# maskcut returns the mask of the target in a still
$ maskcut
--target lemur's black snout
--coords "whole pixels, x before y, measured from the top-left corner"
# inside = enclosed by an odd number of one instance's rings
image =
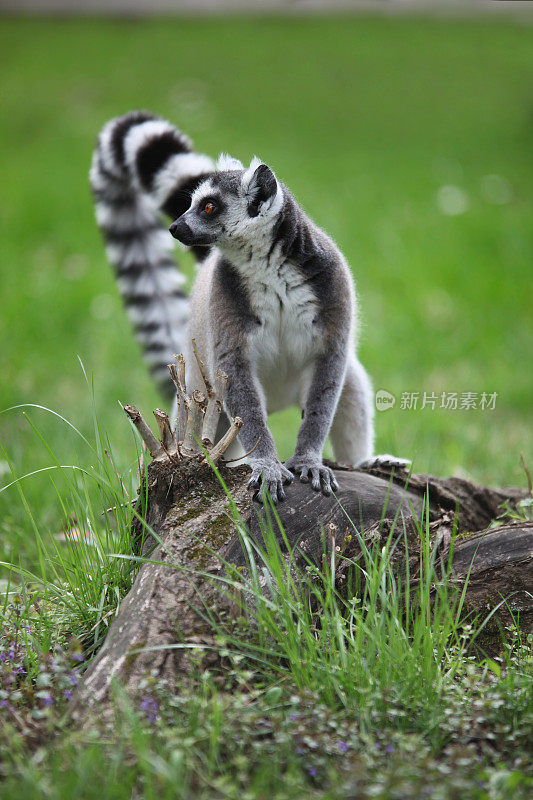
[[[188,224],[183,219],[179,218],[170,225],[169,230],[173,237],[175,238],[185,245],[189,245],[193,243],[194,236]]]

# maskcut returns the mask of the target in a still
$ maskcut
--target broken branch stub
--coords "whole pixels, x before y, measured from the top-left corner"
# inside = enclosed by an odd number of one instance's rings
[[[176,388],[177,407],[176,436],[178,443],[184,440],[186,428],[188,411],[191,403],[191,400],[186,391],[185,370],[185,359],[181,353],[176,356],[176,364],[169,364],[168,367],[171,378]]]
[[[143,418],[139,410],[134,405],[124,405],[124,410],[139,432],[142,439],[146,445],[153,459],[159,458],[164,454],[164,450],[161,444],[160,444]]]
[[[215,447],[211,451],[209,455],[212,462],[216,465],[219,460],[235,440],[239,432],[243,425],[243,421],[239,416],[233,419],[231,426]]]
[[[157,408],[153,411],[159,430],[162,446],[168,455],[175,455],[177,452],[177,442],[171,427],[168,415],[164,410]]]
[[[197,349],[196,340],[193,338],[191,339],[193,351],[206,391],[207,397],[210,398],[215,394],[214,390],[206,370],[204,363],[200,357]]]
[[[124,406],[124,410],[138,430],[142,440],[153,458],[160,461],[167,459],[174,463],[184,457],[194,459],[205,464],[207,460],[204,456],[205,449],[213,463],[217,464],[234,441],[243,424],[240,418],[233,420],[230,428],[215,446],[214,442],[228,382],[227,374],[218,370],[212,385],[207,379],[209,402],[203,392],[195,390],[191,397],[186,393],[185,374],[185,360],[180,353],[176,358],[176,364],[168,365],[169,371],[176,388],[178,404],[178,415],[175,429],[173,429],[167,413],[160,408],[153,411],[157,422],[161,442],[157,439],[137,408],[131,405]],[[203,365],[197,356],[199,367],[203,370]]]
[[[188,411],[188,416],[185,434],[182,449],[186,455],[201,454],[201,449],[200,444],[203,420],[205,412],[206,398],[202,392],[195,390],[192,396],[192,401]]]
[[[202,443],[205,447],[210,448],[214,446],[217,427],[222,410],[228,382],[228,376],[225,372],[217,371],[215,377],[213,392],[209,398],[204,420],[202,432]]]

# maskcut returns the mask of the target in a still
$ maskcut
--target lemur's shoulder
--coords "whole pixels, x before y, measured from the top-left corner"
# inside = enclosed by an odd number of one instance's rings
[[[350,307],[354,290],[352,276],[345,258],[333,239],[310,218],[287,189],[283,186],[285,201],[278,224],[273,233],[273,246],[279,241],[281,245],[281,251],[293,266],[303,274],[322,305],[337,304],[344,299]]]
[[[233,319],[233,324],[240,333],[244,334],[258,327],[262,323],[253,308],[249,289],[241,272],[232,264],[230,260],[215,248],[210,258],[211,280],[210,305],[213,321],[227,325]]]

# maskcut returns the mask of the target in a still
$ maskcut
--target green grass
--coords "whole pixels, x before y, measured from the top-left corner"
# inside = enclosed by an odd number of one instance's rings
[[[263,526],[263,548],[254,545],[238,517],[236,521],[249,552],[248,571],[228,570],[224,578],[236,602],[242,597],[242,615],[232,621],[212,621],[225,667],[202,672],[199,650],[196,671],[176,685],[147,676],[133,701],[115,687],[115,716],[72,730],[64,716],[77,674],[78,640],[65,641],[77,628],[81,608],[85,611],[80,637],[89,656],[93,643],[90,634],[108,620],[115,606],[106,589],[120,577],[131,552],[127,540],[115,541],[108,521],[108,539],[97,550],[102,570],[89,563],[95,594],[103,599],[96,608],[82,574],[84,548],[55,556],[43,542],[43,573],[39,590],[35,580],[3,604],[0,646],[0,700],[5,721],[0,731],[0,776],[4,776],[2,797],[97,798],[185,798],[196,797],[299,798],[304,792],[318,798],[375,797],[387,798],[424,797],[526,800],[533,785],[529,752],[533,722],[532,646],[513,627],[500,657],[480,661],[469,653],[485,622],[484,618],[462,620],[463,597],[437,566],[437,554],[424,523],[419,523],[420,580],[414,583],[407,572],[402,583],[392,559],[393,549],[408,547],[399,521],[385,545],[367,548],[357,529],[351,529],[362,548],[362,560],[353,563],[352,587],[340,595],[332,578],[338,556],[325,557],[322,566],[295,571],[292,552],[281,553],[275,519]],[[103,472],[96,480],[101,491],[112,492],[113,477]],[[51,636],[46,623],[56,622]],[[125,560],[109,553],[113,547]],[[269,573],[268,591],[262,580]]]
[[[0,410],[30,402],[54,409],[74,425],[36,407],[0,413],[0,484],[15,483],[0,493],[0,560],[21,566],[1,588],[17,591],[27,672],[21,714],[38,712],[51,731],[62,731],[61,708],[44,706],[47,691],[63,692],[71,648],[97,646],[131,577],[131,562],[110,557],[113,552],[129,553],[130,508],[121,505],[136,489],[138,447],[118,402],[135,402],[147,415],[160,401],[139,358],[93,219],[87,174],[96,132],[110,116],[142,106],[163,114],[192,135],[199,149],[214,154],[225,150],[245,160],[255,153],[271,164],[317,222],[336,238],[352,266],[362,304],[361,356],[376,385],[397,395],[395,408],[377,415],[377,448],[413,458],[415,470],[447,475],[458,471],[482,482],[525,485],[518,454],[531,458],[531,305],[533,137],[530,28],[505,22],[362,19],[87,22],[3,20],[1,25],[2,179],[0,186]],[[429,551],[426,596],[406,629],[404,601],[391,583],[386,553],[370,557],[365,601],[346,611],[335,600],[327,572],[313,584],[324,619],[320,629],[273,552],[267,556],[279,589],[275,603],[260,605],[257,628],[225,641],[232,667],[219,684],[201,675],[186,689],[147,687],[150,697],[165,698],[155,727],[119,698],[119,725],[99,741],[83,730],[51,748],[26,751],[18,726],[1,731],[11,776],[2,786],[2,797],[302,797],[353,797],[525,798],[530,789],[524,757],[532,737],[531,643],[517,641],[499,660],[480,664],[464,653],[465,642],[444,583],[439,615],[430,622],[427,592],[433,576]],[[401,392],[498,392],[495,411],[402,410]],[[271,420],[282,457],[290,455],[299,415],[290,411]],[[57,670],[47,652],[68,651]],[[446,200],[464,208],[461,214],[443,214]],[[101,512],[118,504],[117,518]],[[82,529],[91,541],[72,541]],[[192,261],[179,257],[192,278]],[[66,543],[56,540],[66,525]]]
[[[336,238],[353,268],[362,306],[361,356],[376,385],[397,394],[396,408],[377,415],[377,450],[413,457],[416,470],[447,474],[458,471],[491,484],[524,484],[518,453],[531,451],[531,302],[533,145],[530,28],[508,22],[354,19],[75,22],[4,20],[0,31],[3,122],[0,138],[2,152],[1,219],[0,409],[23,402],[37,402],[62,412],[86,434],[91,427],[90,401],[77,356],[94,379],[97,414],[104,430],[110,431],[121,469],[131,465],[130,435],[117,401],[137,403],[146,413],[160,401],[139,358],[93,219],[87,174],[96,134],[107,118],[132,108],[148,107],[170,118],[193,136],[199,149],[214,154],[225,149],[244,159],[257,152],[277,170],[315,220]],[[399,400],[402,392],[499,392],[495,411],[401,410]],[[0,417],[0,437],[20,473],[48,465],[19,410]],[[11,558],[28,550],[26,524],[12,493],[0,495],[3,555]],[[63,463],[91,463],[56,421],[32,411]],[[441,214],[436,199],[440,186],[452,184],[468,194],[469,210],[453,217]],[[34,479],[30,489],[51,529],[61,525],[61,515],[45,480]],[[299,415],[292,411],[272,421],[282,458],[291,454]],[[502,177],[504,186],[487,186],[487,174]]]

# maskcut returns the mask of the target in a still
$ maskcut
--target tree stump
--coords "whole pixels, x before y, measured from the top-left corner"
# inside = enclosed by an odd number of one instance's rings
[[[204,669],[214,666],[221,661],[209,617],[233,614],[233,600],[223,580],[226,562],[245,568],[247,562],[236,526],[237,515],[245,522],[252,540],[261,541],[260,517],[264,507],[254,502],[246,486],[250,468],[225,466],[221,459],[243,424],[237,418],[221,441],[213,443],[227,378],[219,372],[213,387],[206,378],[206,393],[187,395],[184,378],[184,362],[180,356],[170,370],[178,395],[178,421],[174,431],[164,411],[154,411],[161,436],[157,440],[135,407],[125,406],[125,411],[136,426],[152,456],[139,492],[138,511],[157,536],[143,536],[144,525],[137,518],[131,531],[138,551],[151,559],[141,565],[132,589],[123,601],[102,648],[86,672],[76,708],[106,704],[114,677],[133,695],[146,674],[174,681],[191,672],[200,652]],[[324,536],[333,537],[329,547],[348,542],[343,555],[356,560],[361,554],[357,537],[347,537],[355,525],[367,542],[385,541],[393,521],[401,517],[400,528],[412,532],[422,513],[428,521],[432,538],[446,554],[454,525],[457,531],[452,566],[452,580],[462,586],[468,575],[467,608],[481,614],[508,598],[498,615],[504,625],[514,616],[525,634],[533,632],[533,522],[516,522],[489,529],[505,501],[513,503],[526,494],[516,489],[489,489],[458,478],[442,479],[427,475],[410,474],[401,468],[383,466],[367,470],[351,470],[333,465],[340,488],[335,496],[326,497],[297,481],[286,487],[287,499],[275,508],[296,561],[308,559],[320,565],[324,550]],[[420,542],[410,539],[410,557],[417,562]],[[208,461],[217,463],[224,486]],[[343,580],[341,563],[338,579]]]

